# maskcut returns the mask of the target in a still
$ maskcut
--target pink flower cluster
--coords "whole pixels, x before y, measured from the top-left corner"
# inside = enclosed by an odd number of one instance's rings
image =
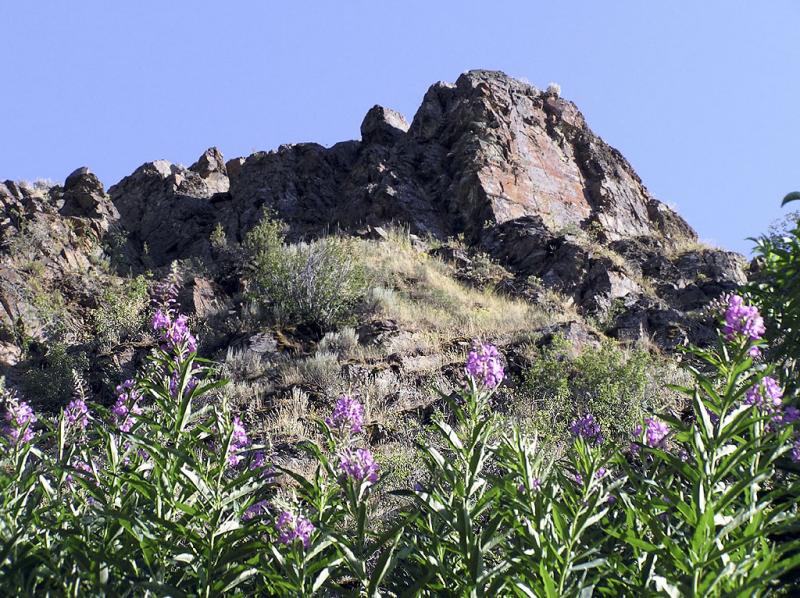
[[[496,388],[502,381],[504,377],[504,369],[502,365],[500,355],[496,346],[484,343],[476,343],[468,356],[465,368],[466,374],[486,389],[491,389]]]
[[[348,477],[358,482],[367,482],[367,484],[373,484],[378,481],[378,473],[379,467],[372,454],[368,449],[360,448],[355,449],[347,449],[340,454],[340,467]]]
[[[188,326],[188,317],[182,314],[173,319],[171,312],[157,309],[152,319],[152,326],[154,331],[160,332],[161,336],[162,346],[164,350],[171,351],[178,355],[183,356],[188,353],[195,353],[197,350],[197,340],[190,332]]]
[[[142,409],[139,403],[141,396],[135,386],[135,381],[130,379],[115,387],[118,397],[112,409],[112,413],[115,423],[122,432],[129,432],[132,428],[136,420],[136,416],[142,415]]]
[[[591,414],[585,416],[573,421],[569,427],[569,431],[576,437],[582,438],[589,443],[600,444],[603,442],[603,438],[600,427]]]
[[[633,434],[636,440],[640,439],[644,431],[644,443],[651,448],[659,448],[663,446],[664,441],[670,430],[668,425],[663,421],[653,418],[646,418],[644,421],[644,427],[640,424],[634,429]]]
[[[336,403],[333,412],[325,421],[330,428],[353,433],[361,433],[364,420],[364,408],[358,400],[347,395],[341,395]]]
[[[316,529],[314,525],[306,518],[299,514],[285,510],[280,513],[275,522],[276,527],[279,532],[278,541],[285,545],[291,545],[297,540],[301,541],[304,548],[308,548],[310,544],[311,535]]]
[[[633,440],[630,445],[630,452],[634,455],[639,455],[640,446],[639,444],[644,434],[643,443],[650,448],[664,448],[664,442],[670,431],[669,426],[664,422],[655,418],[646,418],[643,425],[637,425],[632,432]],[[681,452],[686,452],[682,448]],[[682,456],[681,459],[685,461]]]
[[[83,430],[87,427],[89,419],[88,414],[88,408],[85,402],[82,398],[75,398],[67,406],[64,412],[65,421],[69,427],[76,426],[82,430]]]
[[[18,400],[13,394],[9,393],[6,396],[5,412],[4,417],[5,423],[2,428],[3,435],[10,441],[16,444],[27,444],[34,438],[35,434],[33,428],[33,424],[37,422],[37,418],[29,404],[27,402]]]
[[[748,405],[755,406],[768,411],[780,408],[782,404],[783,392],[776,380],[766,375],[759,383],[748,389],[745,396],[744,403]]]
[[[173,398],[178,398],[180,380],[178,371],[176,370],[171,374],[169,384],[170,393]],[[184,389],[184,396],[185,396],[192,392],[197,386],[199,382],[197,378],[192,375],[187,381],[186,386]]]
[[[249,445],[249,439],[245,428],[240,418],[235,416],[232,423],[233,429],[228,454],[228,462],[229,466],[234,467],[238,465],[244,458],[241,453],[241,449]]]
[[[764,334],[766,330],[763,319],[760,315],[758,309],[754,306],[744,304],[744,300],[741,296],[733,294],[728,299],[728,304],[725,314],[725,325],[723,329],[728,341],[733,340],[738,334],[750,340],[759,340]]]

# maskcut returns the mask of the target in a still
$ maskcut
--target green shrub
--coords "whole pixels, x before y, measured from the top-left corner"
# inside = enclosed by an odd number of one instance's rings
[[[65,344],[57,342],[49,345],[41,358],[33,360],[23,371],[21,379],[21,387],[25,396],[29,397],[40,407],[49,410],[56,410],[67,402],[73,394],[74,386],[74,371],[80,374],[89,369],[89,360],[84,352],[68,352]]]
[[[716,348],[692,351],[700,369],[689,369],[693,382],[680,390],[689,400],[690,412],[685,421],[666,415],[644,419],[629,448],[601,441],[594,421],[580,429],[558,461],[515,425],[507,426],[491,403],[504,374],[496,348],[485,345],[467,359],[467,384],[459,393],[441,395],[448,409],[436,416],[419,448],[423,471],[411,488],[393,492],[406,500],[382,518],[375,501],[388,477],[369,450],[364,407],[351,397],[340,397],[330,417],[317,421],[317,440],[299,443],[300,459],[252,443],[243,424],[219,393],[213,365],[191,353],[195,341],[187,329],[176,340],[171,320],[141,377],[121,383],[113,409],[85,403],[81,394],[53,422],[0,385],[0,595],[17,596],[528,596],[730,596],[797,595],[790,577],[800,567],[797,500],[800,484],[794,471],[775,474],[779,462],[800,461],[797,418],[771,378],[772,366],[749,358],[764,343],[740,333],[720,338]],[[600,371],[621,372],[617,354],[601,347],[593,353]],[[417,477],[416,462],[400,470]]]
[[[149,302],[148,283],[144,276],[140,275],[117,286],[111,286],[104,289],[100,301],[100,305],[92,311],[91,318],[92,326],[96,341],[104,348],[118,344],[122,341],[133,338],[144,330],[146,323]]]
[[[366,288],[364,269],[359,258],[356,246],[351,240],[334,237],[326,237],[312,242],[287,245],[284,241],[283,225],[274,220],[266,218],[247,234],[244,245],[245,263],[255,287],[256,298],[271,309],[276,321],[282,324],[312,324],[326,330],[352,321],[357,307],[364,299]]]
[[[786,224],[772,233],[757,240],[755,248],[756,261],[759,266],[747,288],[748,293],[766,319],[768,345],[767,356],[783,370],[781,374],[782,382],[792,388],[797,388],[798,358],[800,354],[800,218],[795,214],[788,217]]]
[[[542,350],[524,375],[523,400],[532,400],[534,409],[534,422],[544,437],[555,440],[563,438],[571,421],[591,412],[611,440],[626,439],[645,413],[664,408],[663,404],[648,392],[648,382],[661,374],[657,361],[645,350],[628,350],[611,340],[605,340],[596,348],[587,346],[578,357],[572,357],[570,343],[558,335],[550,345]]]

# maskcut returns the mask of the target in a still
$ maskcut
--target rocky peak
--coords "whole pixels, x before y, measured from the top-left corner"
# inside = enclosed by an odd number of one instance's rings
[[[393,110],[376,105],[369,110],[364,119],[360,129],[363,143],[370,143],[392,145],[398,141],[398,139],[408,131],[409,125],[403,115]]]
[[[188,169],[199,174],[205,180],[209,190],[215,193],[223,193],[228,191],[229,187],[229,182],[227,170],[225,162],[221,152],[215,147],[211,147],[205,151],[197,161]]]
[[[442,239],[462,235],[471,249],[488,253],[515,274],[517,287],[529,279],[567,295],[582,312],[608,319],[621,312],[626,318],[608,325],[621,336],[656,333],[673,324],[688,330],[694,321],[685,315],[745,279],[740,256],[697,245],[695,232],[677,213],[651,196],[626,159],[592,132],[578,108],[554,89],[542,90],[497,71],[475,70],[463,74],[453,83],[440,82],[430,86],[410,124],[396,111],[377,105],[368,111],[361,125],[361,141],[346,141],[327,147],[313,143],[292,144],[226,162],[218,148],[208,148],[189,169],[163,160],[146,163],[105,192],[96,177],[84,167],[69,175],[62,188],[30,189],[9,181],[0,187],[6,229],[33,213],[56,213],[91,224],[102,235],[112,222],[127,236],[125,252],[134,271],[166,266],[176,259],[213,259],[209,236],[220,225],[230,241],[241,241],[267,210],[288,223],[291,239],[307,238],[337,230],[356,234],[395,222],[408,226],[414,234]]]
[[[224,219],[225,211],[219,208],[228,202],[229,181],[223,155],[215,148],[209,148],[189,169],[162,159],[147,163],[109,189],[109,194],[120,215],[120,223],[128,234],[129,253],[139,257],[133,266],[142,266],[145,258],[153,266],[164,266],[176,259],[208,255],[210,233],[216,223]]]
[[[60,212],[64,216],[89,218],[94,221],[98,233],[106,232],[111,221],[118,218],[116,210],[105,193],[102,183],[87,167],[81,167],[69,175],[65,181],[62,194],[63,202]]]

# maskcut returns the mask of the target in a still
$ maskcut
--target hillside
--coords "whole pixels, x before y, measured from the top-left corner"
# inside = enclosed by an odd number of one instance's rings
[[[284,413],[310,397],[312,404],[327,404],[344,389],[369,395],[386,420],[429,404],[431,385],[455,384],[454,372],[474,337],[493,341],[516,360],[512,370],[521,375],[543,343],[563,334],[578,347],[595,346],[606,336],[668,352],[687,340],[702,344],[714,336],[705,306],[746,279],[742,256],[701,245],[691,227],[669,207],[652,197],[624,157],[592,133],[576,106],[553,91],[542,91],[498,72],[470,71],[455,82],[431,85],[411,123],[392,109],[374,106],[363,119],[361,141],[345,141],[328,148],[306,142],[227,161],[212,147],[188,168],[161,160],[147,163],[106,191],[88,167],[78,169],[61,185],[0,183],[3,218],[0,222],[0,374],[49,409],[65,404],[72,392],[72,368],[88,381],[96,396],[110,401],[119,376],[131,373],[155,341],[148,332],[148,290],[172,270],[182,281],[181,305],[199,332],[201,352],[223,362],[236,403],[276,434],[299,424]],[[286,247],[323,246],[328,238],[343,241],[349,258],[356,258],[364,283],[341,319],[328,321],[308,313],[280,318],[273,299],[256,282],[246,238],[265,215],[284,224]]]

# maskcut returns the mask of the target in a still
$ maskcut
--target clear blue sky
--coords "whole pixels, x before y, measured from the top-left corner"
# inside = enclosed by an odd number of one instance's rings
[[[760,233],[780,214],[779,199],[800,184],[800,1],[782,1],[515,1],[352,0],[326,1],[127,1],[2,0],[0,7],[0,125],[0,180],[49,178],[60,183],[76,166],[89,165],[109,186],[146,161],[161,158],[188,165],[208,146],[217,145],[228,158],[290,142],[315,141],[325,144],[358,137],[362,116],[376,102],[397,109],[411,119],[427,87],[437,80],[454,81],[461,72],[474,68],[500,69],[542,87],[554,80],[562,85],[562,95],[576,102],[595,131],[624,153],[656,197],[675,205],[704,238],[739,251],[750,251],[746,237]]]

